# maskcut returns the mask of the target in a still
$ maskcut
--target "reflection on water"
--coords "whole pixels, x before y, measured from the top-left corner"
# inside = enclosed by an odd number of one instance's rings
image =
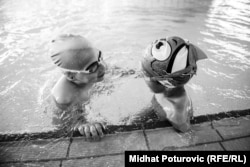
[[[190,83],[186,86],[193,100],[196,115],[249,108],[250,90],[249,86],[250,62],[250,18],[250,4],[248,0],[208,0],[204,1],[188,0],[169,1],[161,0],[127,0],[120,1],[110,0],[106,1],[74,0],[70,1],[64,0],[51,1],[47,0],[22,0],[18,1],[10,0],[1,0],[0,5],[0,121],[0,133],[48,131],[55,128],[51,123],[52,115],[48,112],[44,112],[43,100],[47,97],[54,82],[60,77],[60,73],[55,69],[47,54],[48,44],[52,37],[62,33],[75,33],[86,37],[103,51],[105,60],[112,66],[117,66],[127,71],[131,69],[139,73],[139,61],[146,46],[152,41],[157,38],[166,36],[177,35],[187,39],[196,44],[208,54],[209,59],[198,63],[198,75],[193,78]],[[100,117],[110,118],[109,122],[116,124],[121,123],[122,117],[133,117],[133,112],[137,112],[148,105],[151,94],[141,80],[133,75],[127,77],[111,76],[107,78],[114,86],[114,94],[106,95],[106,103],[103,95],[96,96],[92,106]],[[116,102],[111,99],[116,98]]]

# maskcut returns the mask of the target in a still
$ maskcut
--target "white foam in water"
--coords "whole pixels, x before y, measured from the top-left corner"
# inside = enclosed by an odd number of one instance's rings
[[[134,78],[134,74],[130,76],[125,76],[120,78],[116,81],[112,83],[112,87],[103,91],[99,93],[94,94],[89,104],[91,111],[88,116],[88,120],[92,121],[105,120],[110,124],[119,125],[125,124],[129,124],[134,120],[132,120],[136,114],[138,114],[151,107],[151,101],[154,94],[150,91],[143,78]]]

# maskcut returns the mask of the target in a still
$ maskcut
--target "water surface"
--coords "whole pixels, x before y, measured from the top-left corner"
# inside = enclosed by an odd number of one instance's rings
[[[48,44],[53,37],[62,33],[70,33],[79,34],[87,38],[103,51],[105,61],[112,67],[119,66],[118,74],[108,74],[105,83],[111,85],[104,96],[95,97],[96,103],[92,105],[99,117],[103,117],[113,124],[126,124],[123,118],[132,116],[140,110],[148,106],[152,95],[144,83],[142,78],[138,77],[140,69],[139,62],[147,45],[157,38],[175,35],[188,39],[205,51],[210,59],[198,62],[198,72],[186,87],[193,99],[195,115],[209,114],[249,108],[250,92],[250,14],[249,10],[250,4],[249,0],[205,0],[201,1],[191,0],[146,0],[126,0],[121,1],[111,0],[104,1],[100,0],[93,1],[87,0],[56,0],[52,1],[46,0],[1,0],[0,6],[0,133],[38,132],[52,130],[56,127],[51,123],[52,114],[44,111],[44,100],[48,96],[51,86],[60,77],[60,73],[53,65],[48,55]],[[122,71],[128,71],[132,69],[136,72],[132,74],[121,76]],[[111,93],[107,94],[109,89]]]

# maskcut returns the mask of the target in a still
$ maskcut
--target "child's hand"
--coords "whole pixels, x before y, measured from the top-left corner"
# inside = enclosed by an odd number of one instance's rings
[[[80,133],[82,135],[87,137],[85,138],[89,141],[93,140],[95,141],[99,140],[104,136],[104,132],[105,126],[101,123],[86,123],[88,124],[83,124],[78,126],[77,129]]]

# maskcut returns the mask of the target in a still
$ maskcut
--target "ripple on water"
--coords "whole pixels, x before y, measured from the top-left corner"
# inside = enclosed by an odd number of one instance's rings
[[[0,92],[1,103],[0,132],[34,132],[51,128],[51,115],[40,108],[40,104],[48,97],[53,84],[61,74],[52,68],[52,64],[47,54],[48,44],[53,36],[63,33],[71,33],[83,35],[93,42],[95,46],[103,51],[105,61],[113,65],[117,65],[125,71],[140,69],[139,62],[147,45],[157,38],[175,35],[188,39],[207,53],[209,60],[198,62],[198,69],[197,76],[193,78],[187,86],[198,115],[214,113],[236,109],[250,108],[249,98],[250,94],[249,82],[250,68],[250,35],[249,0],[230,0],[226,1],[218,0],[197,1],[193,0],[172,0],[168,1],[162,0],[157,1],[151,0],[146,1],[138,0],[119,1],[114,0],[104,1],[57,0],[53,1],[47,0],[28,0],[22,1],[2,0],[0,11]],[[151,95],[144,84],[142,78],[135,78],[128,76],[118,69],[113,69],[120,74],[114,72],[107,82],[104,82],[107,86],[99,85],[98,90],[104,93],[94,97],[93,107],[97,110],[89,119],[93,119],[95,114],[101,119],[101,115],[111,122],[117,124],[128,121],[125,117],[133,119],[133,115],[149,103]],[[110,104],[104,100],[109,100]]]

